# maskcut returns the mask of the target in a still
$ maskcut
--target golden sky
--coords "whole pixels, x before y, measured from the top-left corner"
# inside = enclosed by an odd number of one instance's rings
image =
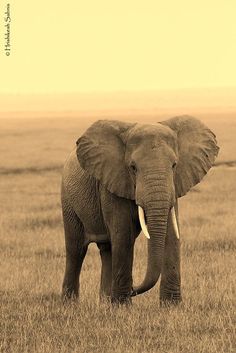
[[[160,89],[171,89],[189,87],[213,87],[236,86],[236,0],[77,0],[42,0],[38,1],[26,0],[5,0],[0,4],[2,18],[6,4],[10,2],[11,14],[11,55],[6,57],[3,50],[3,42],[1,38],[0,69],[0,93],[61,93],[99,91]],[[0,33],[2,39],[4,30],[2,21]]]

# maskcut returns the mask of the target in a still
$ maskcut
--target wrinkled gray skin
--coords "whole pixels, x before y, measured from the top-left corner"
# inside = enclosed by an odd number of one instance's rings
[[[198,183],[211,167],[218,152],[215,136],[203,123],[193,117],[181,116],[155,124],[135,124],[116,121],[98,121],[91,126],[77,142],[77,149],[72,152],[65,164],[62,185],[62,205],[65,233],[66,255],[66,266],[63,287],[63,297],[79,296],[79,278],[82,265],[89,242],[96,242],[100,252],[102,265],[100,295],[108,298],[117,303],[127,303],[131,301],[131,296],[145,292],[154,286],[161,273],[160,300],[176,303],[181,300],[180,259],[180,243],[174,231],[170,210],[174,206],[178,217],[177,198],[186,194],[194,185]],[[139,287],[133,288],[132,273],[134,242],[141,230],[138,215],[138,205],[144,209],[150,240],[148,240],[148,260],[145,278]]]

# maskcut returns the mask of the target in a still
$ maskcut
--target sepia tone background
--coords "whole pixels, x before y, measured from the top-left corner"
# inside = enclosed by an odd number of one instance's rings
[[[11,54],[8,58],[3,51],[4,40],[0,40],[1,49],[0,58],[0,258],[0,352],[184,352],[234,352],[235,244],[236,158],[235,154],[236,144],[236,25],[235,21],[236,5],[235,0],[217,1],[161,1],[157,0],[85,1],[70,0],[65,3],[53,0],[36,3],[29,0],[2,2],[0,8],[2,18],[7,2],[11,5]],[[158,302],[158,285],[147,294],[134,298],[132,308],[111,309],[109,305],[99,304],[100,261],[96,246],[90,245],[81,276],[81,301],[63,307],[60,297],[65,258],[63,231],[60,203],[60,185],[63,163],[78,138],[93,121],[104,118],[153,123],[178,114],[193,115],[201,119],[215,132],[221,149],[215,165],[201,183],[180,201],[183,302],[179,307],[160,309]],[[138,238],[135,251],[134,280],[137,284],[143,277],[146,266],[146,243],[143,237]],[[0,28],[1,39],[4,35],[3,21]]]

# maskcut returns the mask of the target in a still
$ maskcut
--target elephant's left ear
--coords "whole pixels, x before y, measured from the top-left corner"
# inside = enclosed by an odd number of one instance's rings
[[[176,196],[180,197],[184,195],[195,185],[200,182],[203,177],[212,166],[218,153],[219,149],[214,133],[209,129],[202,122],[195,118],[188,116],[181,116],[160,122],[160,123],[169,127],[176,132],[177,136],[178,144],[179,159],[176,168],[176,176],[175,180],[176,188]]]

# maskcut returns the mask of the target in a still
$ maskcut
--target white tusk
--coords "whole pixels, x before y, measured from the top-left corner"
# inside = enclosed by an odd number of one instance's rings
[[[145,220],[144,213],[144,209],[143,211],[142,207],[138,206],[138,211],[140,224],[143,232],[145,236],[149,239],[150,239],[150,236],[148,232],[147,226]]]
[[[178,226],[176,218],[176,215],[174,207],[172,207],[171,212],[173,224],[175,233],[177,238],[179,239],[180,237],[179,233]]]

